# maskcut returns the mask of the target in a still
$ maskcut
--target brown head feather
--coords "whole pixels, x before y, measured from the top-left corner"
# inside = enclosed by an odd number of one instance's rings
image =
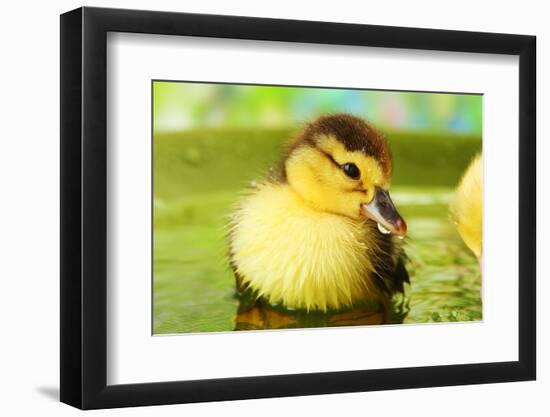
[[[296,149],[302,146],[316,146],[316,141],[323,136],[332,136],[343,144],[348,151],[353,152],[358,151],[376,159],[380,164],[386,177],[390,178],[392,174],[392,160],[388,145],[383,134],[363,119],[347,114],[343,113],[333,115],[323,116],[308,125],[292,142],[286,154],[287,157]]]

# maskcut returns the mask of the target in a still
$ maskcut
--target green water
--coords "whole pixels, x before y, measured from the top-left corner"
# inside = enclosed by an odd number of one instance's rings
[[[239,303],[233,296],[234,278],[226,261],[225,226],[226,217],[244,187],[277,161],[282,143],[289,131],[205,131],[155,136],[154,163],[154,278],[153,314],[155,334],[234,330],[233,319]],[[480,286],[481,282],[477,261],[464,245],[449,221],[448,206],[453,188],[470,159],[482,146],[479,138],[464,137],[458,138],[400,133],[390,136],[395,168],[392,198],[409,225],[409,235],[406,241],[406,251],[410,259],[408,267],[412,282],[406,293],[407,312],[404,323],[418,323],[481,320]]]

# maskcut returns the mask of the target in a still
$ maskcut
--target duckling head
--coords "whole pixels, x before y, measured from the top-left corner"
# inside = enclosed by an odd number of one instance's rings
[[[385,234],[392,233],[403,237],[407,230],[407,225],[396,209],[389,195],[389,190],[392,173],[392,162],[389,148],[382,134],[362,119],[346,114],[323,116],[307,126],[291,145],[284,163],[284,174],[289,185],[308,205],[317,210],[341,215],[355,219],[370,219],[377,223],[380,231]]]

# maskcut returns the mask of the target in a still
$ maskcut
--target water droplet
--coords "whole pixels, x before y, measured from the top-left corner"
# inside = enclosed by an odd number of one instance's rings
[[[377,223],[378,228],[381,233],[384,234],[389,234],[392,232],[381,224]]]

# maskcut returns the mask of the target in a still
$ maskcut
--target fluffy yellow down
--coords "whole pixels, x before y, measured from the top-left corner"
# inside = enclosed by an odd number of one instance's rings
[[[458,231],[465,243],[479,259],[482,254],[482,207],[483,173],[482,158],[479,154],[470,164],[463,177],[455,193],[454,200],[451,207],[454,220]]]
[[[363,221],[321,211],[317,211],[308,205],[286,184],[263,184],[252,194],[244,198],[231,219],[232,235],[231,246],[232,258],[237,272],[244,282],[273,304],[283,304],[287,307],[311,310],[324,310],[348,306],[354,301],[376,293],[374,286],[367,278],[373,269],[367,254],[369,245],[375,244],[370,240]]]

